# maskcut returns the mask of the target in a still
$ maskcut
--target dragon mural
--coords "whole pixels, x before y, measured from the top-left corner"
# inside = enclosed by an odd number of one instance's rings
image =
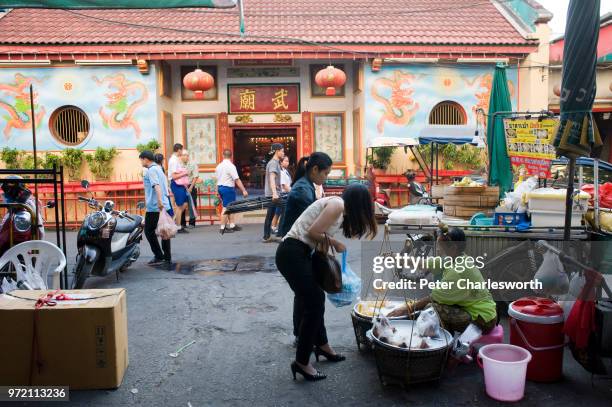
[[[141,133],[141,129],[135,117],[136,110],[145,104],[148,98],[148,89],[144,83],[136,81],[129,81],[124,74],[112,74],[100,79],[93,75],[93,80],[100,86],[108,83],[107,89],[115,91],[104,94],[107,99],[107,103],[99,109],[99,113],[105,127],[113,129],[125,129],[130,127],[134,130],[136,138],[140,138]],[[137,96],[136,100],[130,102],[130,97]]]
[[[386,121],[395,125],[402,126],[408,125],[420,107],[418,103],[414,101],[413,96],[414,90],[410,87],[416,80],[418,76],[396,70],[393,73],[393,78],[379,78],[375,80],[371,88],[371,94],[372,98],[380,103],[384,106],[384,110],[377,124],[377,129],[380,134],[384,134],[384,128]],[[386,98],[379,93],[380,88],[390,88],[391,94],[389,98]]]
[[[32,128],[33,121],[37,128],[40,124],[42,119],[46,113],[45,107],[36,105],[38,95],[35,91],[33,95],[34,105],[34,118],[32,118],[29,90],[29,86],[35,83],[39,84],[43,81],[33,77],[28,77],[16,72],[14,83],[0,83],[0,117],[7,122],[3,130],[5,140],[10,139],[12,129],[26,130]],[[14,98],[14,104],[11,104],[1,99],[2,94],[7,95]],[[8,114],[1,114],[3,110]]]
[[[482,115],[478,116],[476,112],[480,109],[483,109],[485,113],[488,113],[490,96],[491,96],[493,76],[491,73],[479,75],[471,79],[466,77],[462,77],[468,86],[473,87],[477,82],[477,91],[474,93],[478,103],[472,107],[472,110],[478,119],[481,125],[486,125],[486,118]],[[514,85],[512,81],[508,79],[507,83],[511,99],[514,98]]]

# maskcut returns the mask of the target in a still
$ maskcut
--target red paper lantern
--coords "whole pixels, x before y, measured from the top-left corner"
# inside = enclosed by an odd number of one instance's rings
[[[334,96],[336,93],[336,88],[342,87],[346,81],[346,74],[341,70],[331,65],[321,70],[317,73],[315,77],[315,81],[318,86],[326,88],[326,96]]]
[[[185,88],[194,92],[197,99],[203,99],[204,95],[204,92],[214,87],[214,80],[213,76],[206,72],[205,72],[198,68],[193,71],[189,73],[184,77],[183,82]]]

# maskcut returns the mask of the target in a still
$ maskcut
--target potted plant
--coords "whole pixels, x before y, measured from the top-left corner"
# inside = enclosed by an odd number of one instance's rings
[[[113,172],[112,160],[119,154],[115,147],[108,148],[98,147],[93,154],[86,154],[85,157],[89,165],[90,170],[96,180],[109,180]]]
[[[67,171],[69,180],[76,181],[80,179],[81,171],[83,160],[83,153],[81,149],[68,148],[63,151],[61,159],[63,164]]]
[[[386,147],[378,147],[374,149],[374,157],[371,158],[371,163],[373,167],[373,173],[383,173],[388,167],[391,162],[392,157],[395,151],[396,147],[388,146]]]
[[[148,150],[154,152],[161,148],[161,144],[155,139],[152,139],[146,143],[143,143],[137,144],[136,148],[139,153],[141,153],[146,150]]]
[[[42,162],[42,167],[46,169],[54,169],[54,165],[58,170],[62,163],[62,158],[61,156],[50,153],[46,153],[43,161]]]
[[[0,151],[0,159],[4,162],[6,169],[16,169],[20,167],[20,154],[19,150],[13,148],[5,147]]]

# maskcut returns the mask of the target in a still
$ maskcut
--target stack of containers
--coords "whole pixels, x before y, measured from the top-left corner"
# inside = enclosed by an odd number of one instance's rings
[[[543,188],[539,188],[527,194],[528,205],[528,209],[531,216],[531,223],[532,227],[563,227],[565,220],[565,207],[566,189]],[[583,215],[587,212],[590,196],[587,192],[580,191],[574,198],[572,212],[572,227],[577,227],[581,225]]]

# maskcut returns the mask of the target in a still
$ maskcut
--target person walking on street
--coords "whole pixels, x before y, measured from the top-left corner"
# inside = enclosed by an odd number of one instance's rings
[[[171,210],[169,203],[167,184],[165,175],[162,169],[154,160],[154,155],[151,151],[145,150],[139,156],[142,165],[145,169],[143,176],[146,209],[144,233],[154,255],[154,258],[147,264],[152,266],[159,265],[171,265],[171,247],[170,240],[162,240],[160,245],[156,236],[156,232],[161,210]]]
[[[316,370],[310,362],[310,357],[314,350],[317,361],[321,355],[331,362],[339,362],[346,360],[344,356],[335,352],[329,343],[324,322],[325,304],[325,294],[316,281],[313,268],[312,253],[322,245],[326,247],[328,242],[338,252],[345,252],[346,246],[335,238],[335,234],[341,231],[346,239],[366,237],[372,239],[377,234],[377,227],[372,199],[369,190],[362,184],[348,185],[341,197],[332,196],[320,199],[311,204],[295,222],[276,251],[276,265],[301,304],[302,313],[295,359],[290,366],[295,380],[297,372],[309,381],[317,381],[327,378],[324,374]]]
[[[289,156],[284,156],[280,162],[281,164],[281,189],[283,193],[289,193],[291,190],[291,186],[292,182],[291,175],[288,170],[289,164]],[[275,215],[272,222],[272,231],[277,234],[278,234],[280,223],[281,208],[277,207]]]
[[[154,159],[155,163],[159,165],[161,169],[164,174],[164,178],[166,182],[166,185],[168,193],[168,201],[169,209],[167,210],[168,214],[172,217],[174,217],[174,212],[172,207],[170,187],[169,181],[167,177],[166,173],[164,169],[164,158],[163,154],[159,153],[155,153],[157,154],[154,154]]]
[[[189,223],[190,227],[195,228],[197,217],[197,192],[196,183],[200,181],[197,175],[196,167],[189,162],[189,153],[187,149],[183,149],[181,153],[181,161],[182,165],[188,172],[187,176],[189,181],[189,185],[187,188],[188,195],[187,196],[187,200],[189,212]],[[180,222],[183,229],[185,229],[187,225],[186,219],[187,215],[186,211],[183,211]]]
[[[272,227],[272,221],[276,213],[277,208],[281,207],[281,213],[280,218],[282,218],[282,214],[284,210],[280,197],[281,193],[281,169],[280,162],[284,156],[284,148],[282,144],[278,143],[273,143],[271,147],[271,152],[273,155],[266,167],[265,180],[265,197],[272,197],[272,203],[268,208],[264,224],[264,232],[263,241],[264,243],[273,242],[279,242],[279,237],[271,237]]]
[[[288,195],[286,206],[285,213],[280,225],[281,236],[285,236],[300,215],[316,200],[320,198],[316,192],[316,187],[324,184],[331,170],[332,164],[332,160],[326,153],[320,152],[314,152],[310,156],[302,157],[298,163],[295,175],[295,180]],[[303,311],[297,297],[294,297],[293,312],[293,331],[295,339],[293,344],[297,346],[297,340]]]
[[[173,147],[173,153],[168,162],[168,178],[170,181],[170,188],[174,197],[175,204],[176,208],[175,213],[175,221],[179,227],[183,211],[187,209],[188,192],[185,183],[187,172],[185,168],[181,164],[180,157],[183,149],[183,145],[177,142]],[[187,229],[180,228],[177,233],[187,233]]]
[[[241,190],[243,197],[247,197],[248,193],[238,175],[236,167],[231,161],[232,155],[231,150],[227,149],[223,151],[223,161],[217,165],[215,172],[217,180],[218,189],[218,193],[222,201],[223,210],[220,231],[222,234],[242,230],[239,226],[234,223],[234,215],[226,215],[225,213],[227,206],[236,200],[236,186]]]

